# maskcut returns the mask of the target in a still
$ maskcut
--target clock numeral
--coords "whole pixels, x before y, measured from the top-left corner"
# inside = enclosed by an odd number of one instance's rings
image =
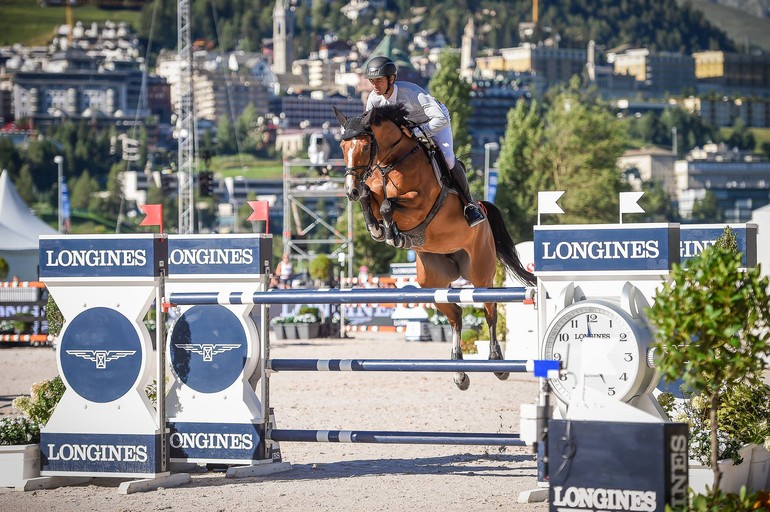
[[[627,341],[628,335],[627,333],[620,333],[619,338],[620,336],[620,341]]]
[[[615,389],[613,387],[609,387],[607,392],[608,396],[614,396],[616,393]]]
[[[569,341],[570,337],[569,333],[560,333],[558,337],[559,341],[560,341],[564,342]]]
[[[577,328],[578,326],[579,325],[577,320],[576,319],[572,319],[574,320],[571,320],[570,325],[571,328]]]
[[[611,319],[609,319],[609,328],[612,328],[613,326],[613,320]]]
[[[628,379],[627,373],[622,373],[620,377],[619,376],[619,380],[627,381]]]
[[[625,352],[624,361],[629,362],[634,360],[632,353],[626,353]]]
[[[561,373],[558,380],[565,381],[569,378],[568,377],[566,373]]]
[[[587,315],[587,321],[593,323],[594,323],[598,321],[598,316],[595,314],[591,314]]]
[[[552,357],[554,361],[555,360],[560,361],[562,360],[562,355],[559,353],[554,353]]]

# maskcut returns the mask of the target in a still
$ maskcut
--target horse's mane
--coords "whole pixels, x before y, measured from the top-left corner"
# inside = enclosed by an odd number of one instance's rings
[[[363,121],[366,126],[378,125],[386,121],[390,121],[400,127],[407,127],[412,124],[407,118],[408,113],[405,107],[401,104],[387,104],[380,106],[375,106],[363,116]]]

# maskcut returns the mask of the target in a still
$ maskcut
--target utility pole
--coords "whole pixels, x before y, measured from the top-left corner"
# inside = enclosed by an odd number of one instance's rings
[[[181,235],[194,233],[194,177],[195,135],[196,128],[193,95],[193,65],[191,41],[190,6],[190,0],[178,0],[178,54],[180,74],[179,85],[179,108],[177,121],[178,137],[178,166],[177,173],[178,189],[179,223],[178,231]]]

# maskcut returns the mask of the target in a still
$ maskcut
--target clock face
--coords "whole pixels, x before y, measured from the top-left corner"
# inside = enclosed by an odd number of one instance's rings
[[[560,360],[565,371],[560,378],[550,380],[553,391],[563,402],[568,403],[578,381],[578,375],[584,375],[585,386],[613,398],[625,401],[637,395],[642,365],[646,367],[645,357],[647,340],[640,340],[640,328],[620,308],[593,301],[586,301],[568,307],[557,315],[547,330],[544,345],[544,359]]]

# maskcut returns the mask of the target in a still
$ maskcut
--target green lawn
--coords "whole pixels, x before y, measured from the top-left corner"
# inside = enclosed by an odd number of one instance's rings
[[[282,179],[283,165],[282,160],[259,160],[250,155],[243,154],[243,155],[235,155],[219,156],[212,158],[210,165],[212,171],[224,177],[229,177],[242,176],[246,178],[257,179]]]
[[[756,143],[755,146],[755,151],[761,152],[763,143],[770,143],[770,128],[749,128],[749,131],[754,135]],[[721,127],[720,132],[721,136],[725,138],[729,138],[733,131],[731,127]]]
[[[51,41],[57,27],[66,23],[65,7],[41,7],[36,0],[0,0],[0,46],[18,43],[29,46],[46,44]],[[100,22],[110,21],[117,22],[122,21],[132,25],[136,31],[140,17],[140,10],[103,10],[91,5],[72,7],[73,22],[81,21],[85,25],[90,25],[93,21]]]

